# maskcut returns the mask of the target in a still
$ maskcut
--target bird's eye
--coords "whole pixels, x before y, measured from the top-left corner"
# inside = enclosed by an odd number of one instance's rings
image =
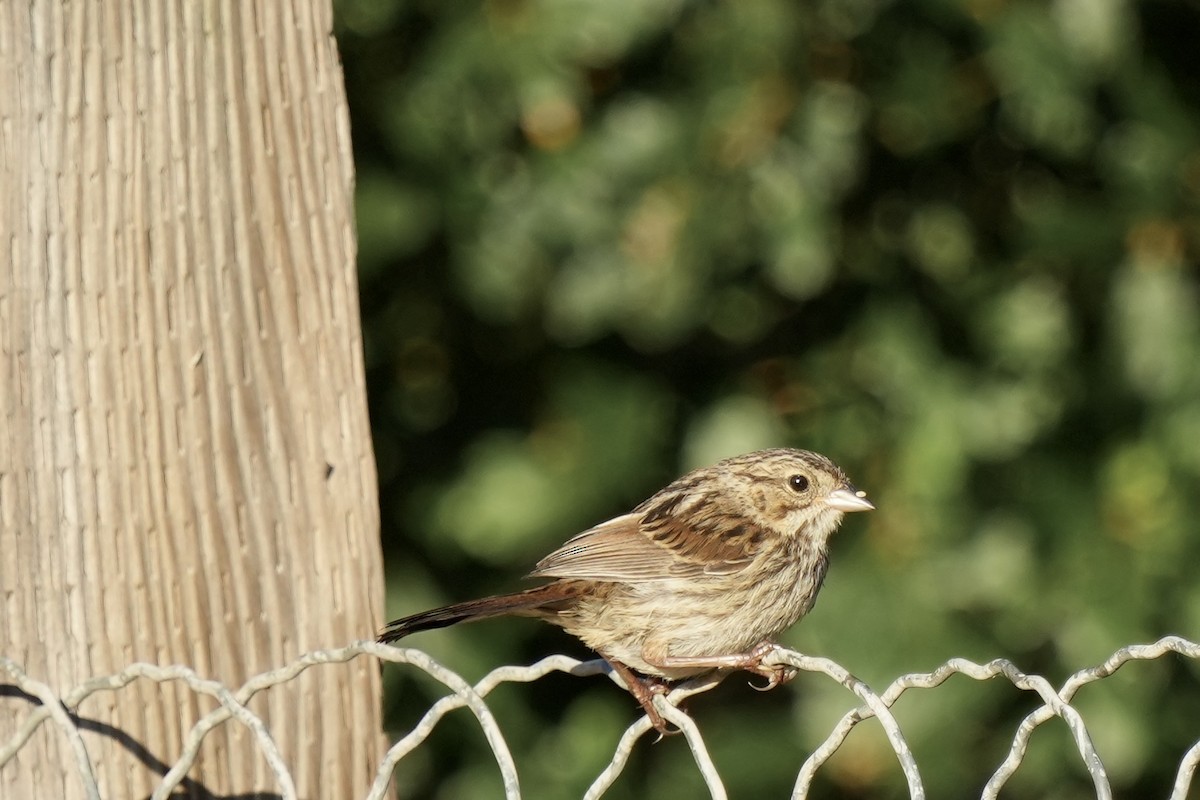
[[[810,481],[805,475],[797,474],[789,477],[788,481],[791,488],[798,492],[805,492],[809,487]]]

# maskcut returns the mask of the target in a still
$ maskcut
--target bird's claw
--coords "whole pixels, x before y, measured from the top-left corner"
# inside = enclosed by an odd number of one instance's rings
[[[747,669],[767,679],[765,685],[756,685],[752,680],[747,683],[757,691],[763,692],[768,691],[792,680],[798,672],[794,667],[784,665],[770,666],[760,664]]]
[[[650,722],[659,735],[655,742],[660,741],[667,736],[683,732],[678,728],[671,728],[654,704],[654,698],[659,695],[664,695],[669,692],[670,686],[665,680],[639,674],[620,662],[610,659],[608,662],[621,677],[627,688],[641,706]]]
[[[683,732],[679,727],[673,727],[666,721],[653,702],[655,697],[661,695],[665,696],[669,689],[668,685],[655,683],[652,687],[648,687],[648,696],[643,700],[639,699],[647,716],[658,735],[654,743],[661,741],[668,736],[675,735]]]

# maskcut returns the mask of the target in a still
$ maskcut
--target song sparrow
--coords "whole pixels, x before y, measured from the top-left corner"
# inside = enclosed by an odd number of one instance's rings
[[[682,476],[629,512],[582,532],[540,561],[529,576],[555,579],[524,591],[435,608],[387,624],[378,641],[390,642],[420,631],[506,614],[541,618],[560,626],[596,651],[618,672],[660,732],[667,727],[652,703],[654,693],[666,690],[666,682],[695,676],[716,669],[745,669],[768,677],[767,689],[791,677],[791,673],[761,663],[776,636],[811,610],[828,567],[827,542],[846,512],[869,510],[874,507],[835,464],[821,454],[793,449],[771,449],[730,458]]]

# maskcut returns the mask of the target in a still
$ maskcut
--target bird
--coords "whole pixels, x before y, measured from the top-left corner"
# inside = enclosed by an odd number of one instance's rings
[[[503,615],[536,617],[561,627],[601,656],[622,679],[660,734],[670,732],[652,700],[676,682],[718,670],[746,670],[766,677],[766,690],[790,679],[795,671],[762,663],[777,636],[812,610],[829,565],[828,542],[846,514],[875,508],[837,465],[821,454],[799,449],[775,448],[727,458],[679,477],[630,511],[581,532],[539,561],[527,577],[548,580],[533,588],[435,608],[392,621],[379,633],[378,642],[392,643],[414,633]]]

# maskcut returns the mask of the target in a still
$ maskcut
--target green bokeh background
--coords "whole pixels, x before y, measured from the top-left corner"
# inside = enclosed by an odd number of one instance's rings
[[[1200,639],[1200,306],[1200,12],[1191,2],[780,0],[494,0],[490,2],[341,0],[336,5],[355,138],[363,315],[392,616],[523,585],[520,578],[540,556],[577,531],[629,508],[684,470],[762,446],[802,446],[834,457],[879,507],[849,520],[833,544],[833,567],[816,609],[783,642],[836,660],[880,690],[899,673],[929,670],[951,657],[1008,658],[1057,682],[1125,645],[1173,633]],[[822,676],[805,675],[781,690],[756,695],[738,678],[690,702],[733,797],[786,797],[799,765],[855,698]],[[492,700],[531,798],[577,798],[604,766],[636,706],[607,680],[558,677],[499,690]],[[1200,667],[1182,658],[1129,666],[1078,698],[1119,795],[1166,796],[1181,753],[1200,736]],[[932,797],[976,796],[1035,701],[1004,683],[956,679],[936,690],[908,695],[896,706]],[[489,798],[502,794],[496,765],[473,719],[459,711],[396,772],[402,797]],[[586,650],[557,630],[528,620],[496,620],[410,640],[472,680],[497,665]],[[866,723],[820,774],[814,797],[906,797],[901,775],[877,725]],[[1009,792],[1013,797],[1090,798],[1092,789],[1063,724],[1041,728]],[[638,750],[611,798],[704,796],[684,741],[679,736]],[[415,671],[388,668],[388,724],[405,731],[441,692]]]

